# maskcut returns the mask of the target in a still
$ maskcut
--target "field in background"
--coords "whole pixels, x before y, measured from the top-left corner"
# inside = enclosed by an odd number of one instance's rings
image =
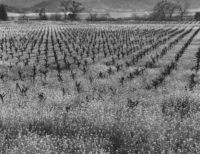
[[[76,154],[80,153],[91,154],[95,153],[106,154],[161,153],[171,154],[176,153],[198,153],[200,149],[200,112],[199,78],[200,60],[200,27],[198,22],[187,22],[168,24],[119,24],[99,24],[40,22],[25,23],[1,23],[0,29],[0,153],[42,153],[67,153]]]
[[[126,18],[133,17],[135,15],[141,16],[148,15],[148,12],[109,12],[109,18],[115,18],[113,19],[122,18]],[[8,17],[11,18],[15,18],[13,19],[17,18],[16,19],[24,16],[24,14],[22,13],[8,13]],[[27,18],[33,19],[38,18],[38,13],[27,13],[25,14]],[[79,15],[78,15],[80,19],[88,19],[86,18],[90,17],[90,13],[79,13]],[[47,16],[50,17],[53,15],[57,14],[62,16],[63,19],[64,17],[64,13],[62,12],[55,12],[53,13],[46,13]],[[98,16],[104,16],[107,14],[105,13],[97,12]]]

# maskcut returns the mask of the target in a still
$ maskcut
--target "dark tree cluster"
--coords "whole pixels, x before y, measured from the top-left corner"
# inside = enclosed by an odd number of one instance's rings
[[[8,20],[8,17],[6,7],[4,4],[1,4],[0,7],[0,20],[4,21]]]
[[[183,20],[184,15],[186,15],[189,5],[190,4],[186,3],[184,5],[180,3],[173,1],[167,0],[163,0],[159,2],[154,6],[153,11],[153,12],[150,17],[151,20],[162,21],[170,21],[176,19],[175,17],[174,19],[174,16],[178,16],[179,18],[179,20]]]
[[[82,3],[76,1],[70,0],[66,1],[64,0],[60,2],[62,3],[60,5],[65,9],[63,9],[65,13],[65,19],[67,18],[67,14],[66,14],[68,11],[68,18],[71,20],[76,20],[78,15],[78,13],[79,13],[85,9],[82,7]]]
[[[196,12],[194,19],[198,21],[200,21],[200,12]]]

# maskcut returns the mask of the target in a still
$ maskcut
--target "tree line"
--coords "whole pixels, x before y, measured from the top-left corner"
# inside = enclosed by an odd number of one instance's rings
[[[84,6],[83,8],[82,3],[72,0],[69,0],[67,1],[64,0],[60,2],[60,4],[61,8],[62,6],[61,11],[64,12],[64,19],[66,20],[67,18],[71,20],[75,20],[77,19],[78,13],[79,13],[84,10]],[[46,12],[46,8],[43,7],[43,8],[36,9],[35,12],[36,13],[38,13],[38,19],[41,20],[47,20],[48,18]],[[2,4],[0,6],[0,20],[6,21],[7,19],[8,21],[7,8],[6,10],[6,5]],[[23,18],[25,19],[26,17],[25,18],[25,14],[24,12]],[[57,14],[57,18],[61,18],[58,16]],[[56,14],[55,17],[56,19]]]
[[[60,6],[63,8],[59,9],[63,12],[64,12],[64,20],[68,19],[67,18],[71,20],[76,20],[78,15],[78,13],[79,13],[84,10],[84,6],[83,8],[82,3],[76,1],[70,0],[66,1],[64,0],[60,2]],[[40,8],[42,9],[38,9],[37,8],[36,13],[38,13],[40,21],[41,20],[47,20],[48,18],[46,14],[46,9],[44,8]],[[59,14],[56,14],[51,17],[59,20],[60,20],[61,16],[60,18]]]

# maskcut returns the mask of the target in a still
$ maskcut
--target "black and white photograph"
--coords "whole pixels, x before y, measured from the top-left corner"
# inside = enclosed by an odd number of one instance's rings
[[[200,154],[200,0],[0,0],[0,154]]]

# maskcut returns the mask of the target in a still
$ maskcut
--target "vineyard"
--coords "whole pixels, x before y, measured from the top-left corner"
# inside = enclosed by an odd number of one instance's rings
[[[200,104],[199,100],[200,80],[199,74],[200,64],[200,26],[195,22],[156,24],[151,23],[135,24],[107,24],[103,23],[95,24],[74,23],[69,24],[52,22],[32,22],[28,23],[0,23],[0,153],[52,153],[119,154],[148,153],[198,153],[200,149],[200,139],[199,118]]]

